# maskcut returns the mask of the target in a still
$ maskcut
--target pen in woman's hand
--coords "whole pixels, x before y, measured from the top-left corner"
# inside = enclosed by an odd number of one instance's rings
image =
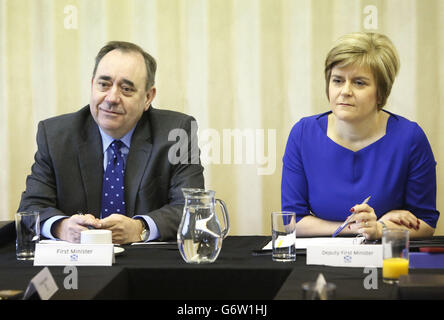
[[[348,224],[348,228],[350,229],[350,224],[348,223],[352,217],[356,214],[354,208],[353,206],[349,211],[353,213],[346,219],[346,224]],[[362,205],[367,204],[371,197],[371,196],[367,197],[361,204]]]
[[[354,212],[349,216],[348,217],[337,229],[333,234],[332,237],[334,237],[340,233],[349,223],[350,220],[355,214],[354,210],[349,210]],[[365,204],[370,200],[371,196],[369,196],[364,200],[362,204]]]
[[[351,213],[352,211],[352,215],[351,215],[346,219],[348,220],[353,216],[355,215],[355,210],[353,206],[350,210]],[[367,204],[371,197],[371,196],[367,197],[361,204],[362,205]]]

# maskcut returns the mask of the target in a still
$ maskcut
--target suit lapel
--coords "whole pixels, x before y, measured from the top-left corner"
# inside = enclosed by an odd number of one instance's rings
[[[96,217],[100,218],[100,213],[103,173],[103,162],[102,141],[98,127],[92,117],[89,117],[85,126],[83,140],[79,145],[79,162],[82,179],[87,201],[86,205],[88,212],[92,214]]]
[[[137,194],[152,151],[151,130],[149,120],[149,110],[144,113],[142,117],[139,121],[133,134],[125,171],[125,190],[126,212],[127,216],[131,217],[135,215]]]

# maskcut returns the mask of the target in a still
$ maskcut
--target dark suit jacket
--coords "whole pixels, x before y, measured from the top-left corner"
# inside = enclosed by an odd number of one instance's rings
[[[204,188],[203,168],[200,163],[196,132],[191,132],[193,118],[177,112],[155,109],[151,106],[140,119],[133,134],[125,171],[125,199],[127,216],[148,215],[155,221],[160,233],[160,240],[175,239],[179,223],[181,219],[184,202],[181,188],[187,187]],[[22,195],[19,210],[39,210],[42,223],[52,216],[59,215],[72,215],[78,212],[89,213],[99,217],[100,213],[103,173],[103,153],[102,142],[98,126],[90,114],[89,105],[76,112],[48,119],[40,122],[38,126],[37,141],[38,149],[35,155],[35,162],[26,181],[26,190]],[[182,153],[182,163],[172,164],[167,157],[171,146],[177,147],[180,143],[187,143],[188,154]],[[177,139],[179,143],[168,141],[168,136],[172,129],[184,129],[187,133],[189,139]],[[191,151],[193,141],[195,150],[194,155]]]

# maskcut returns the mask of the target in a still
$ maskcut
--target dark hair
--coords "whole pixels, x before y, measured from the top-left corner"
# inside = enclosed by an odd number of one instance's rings
[[[145,62],[147,75],[146,84],[146,90],[148,90],[154,85],[155,81],[155,75],[157,67],[157,64],[154,58],[137,45],[129,42],[119,41],[111,41],[101,48],[97,55],[95,59],[95,64],[93,74],[93,78],[95,77],[96,71],[99,63],[104,56],[108,53],[113,50],[119,50],[123,52],[136,52],[140,53],[143,57]]]

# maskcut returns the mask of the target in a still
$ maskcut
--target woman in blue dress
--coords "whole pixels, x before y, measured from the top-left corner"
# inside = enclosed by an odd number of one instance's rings
[[[283,161],[282,186],[281,190],[282,210],[297,212],[297,236],[310,236],[331,235],[350,214],[355,213],[349,225],[339,235],[362,234],[368,239],[380,239],[384,228],[402,228],[410,230],[410,237],[425,237],[433,235],[439,215],[436,209],[436,163],[430,145],[424,132],[417,124],[383,109],[389,95],[399,67],[399,59],[396,49],[386,36],[374,33],[353,33],[341,37],[327,55],[325,66],[326,89],[331,111],[303,118],[294,125],[288,139]],[[365,204],[361,203],[370,196],[370,200]]]

